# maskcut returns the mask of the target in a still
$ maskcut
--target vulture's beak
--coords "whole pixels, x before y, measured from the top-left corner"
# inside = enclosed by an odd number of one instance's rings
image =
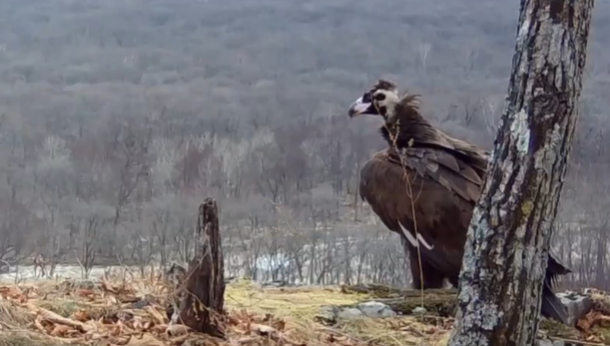
[[[360,97],[350,105],[348,112],[348,114],[351,118],[364,114],[369,114],[373,115],[377,114],[377,113],[374,106],[369,102],[364,102],[363,97]]]

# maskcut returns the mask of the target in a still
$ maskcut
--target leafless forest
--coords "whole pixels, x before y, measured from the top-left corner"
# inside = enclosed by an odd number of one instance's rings
[[[192,250],[192,236],[198,205],[209,195],[220,202],[226,275],[244,275],[257,279],[319,284],[373,281],[401,285],[410,280],[398,235],[389,233],[357,196],[359,169],[372,153],[384,147],[377,130],[382,120],[373,118],[349,120],[346,107],[381,76],[422,95],[424,113],[451,134],[491,148],[504,100],[514,47],[519,2],[515,1],[461,0],[295,1],[277,0],[0,0],[0,258],[10,263],[27,262],[38,252],[54,263],[81,263],[86,267],[116,263],[139,265],[185,260]],[[555,233],[554,250],[575,272],[563,281],[566,286],[609,288],[609,180],[604,178],[610,164],[607,110],[610,105],[610,0],[597,0],[576,141]]]

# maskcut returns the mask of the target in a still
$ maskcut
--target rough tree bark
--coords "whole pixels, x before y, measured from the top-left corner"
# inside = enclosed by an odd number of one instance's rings
[[[224,294],[225,290],[223,258],[219,228],[217,203],[208,197],[199,208],[197,230],[198,244],[195,257],[189,264],[186,276],[186,291],[180,305],[179,318],[182,323],[197,331],[219,337],[224,337]]]
[[[474,210],[468,234],[460,279],[459,307],[456,326],[449,342],[450,346],[481,345],[531,345],[535,343],[542,285],[550,244],[552,225],[555,218],[578,114],[577,105],[580,95],[591,16],[594,0],[522,0],[516,42],[516,47],[505,109],[495,142],[487,177],[482,194]]]

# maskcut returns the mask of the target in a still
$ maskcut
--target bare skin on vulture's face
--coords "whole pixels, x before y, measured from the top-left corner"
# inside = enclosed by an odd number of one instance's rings
[[[387,121],[393,114],[396,106],[400,100],[396,86],[392,83],[381,79],[375,86],[366,92],[349,106],[348,114],[351,118],[367,114],[377,116],[382,116]]]

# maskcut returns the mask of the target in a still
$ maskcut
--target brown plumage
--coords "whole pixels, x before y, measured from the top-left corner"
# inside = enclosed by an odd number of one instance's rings
[[[360,194],[389,229],[399,234],[408,247],[414,288],[441,288],[445,278],[457,287],[468,226],[474,206],[480,195],[487,168],[489,152],[467,142],[451,137],[429,123],[419,112],[419,95],[399,96],[396,86],[389,81],[381,80],[350,106],[349,115],[353,117],[363,114],[380,115],[386,121],[380,132],[390,147],[373,155],[361,170]],[[569,273],[568,269],[550,255],[543,295],[542,314],[565,323],[567,316],[563,306],[551,291],[551,285],[557,275]]]

